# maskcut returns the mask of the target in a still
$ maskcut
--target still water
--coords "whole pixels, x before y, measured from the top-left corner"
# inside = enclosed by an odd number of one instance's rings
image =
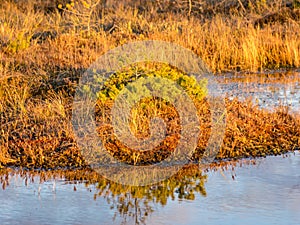
[[[161,201],[155,197],[146,204],[147,194],[130,198],[128,194],[125,199],[119,198],[123,191],[116,192],[114,185],[108,186],[102,190],[102,196],[98,195],[100,188],[98,184],[90,184],[62,179],[50,179],[39,183],[39,175],[34,175],[25,185],[25,178],[16,172],[12,173],[6,178],[9,183],[0,193],[1,204],[0,209],[0,224],[136,224],[140,223],[151,224],[212,224],[216,225],[253,224],[267,225],[271,224],[286,225],[300,225],[299,213],[300,209],[300,153],[296,152],[283,156],[274,156],[256,160],[255,164],[239,163],[234,166],[229,166],[227,170],[220,169],[203,173],[200,177],[191,175],[177,179],[175,183],[168,182],[180,188],[180,182],[184,183],[184,193],[190,192],[197,180],[204,180],[204,190],[198,191],[193,190],[194,196],[185,198],[179,195],[179,189],[175,188],[172,193],[167,194],[166,201]],[[150,186],[148,190],[157,190],[160,186]]]
[[[280,106],[284,106],[288,108],[290,113],[294,113],[298,114],[300,111],[300,69],[290,72],[273,72],[267,75],[265,74],[225,74],[216,78],[220,84],[222,91],[221,93],[231,99],[236,97],[242,101],[251,98],[254,104],[258,105],[261,109],[273,110]]]

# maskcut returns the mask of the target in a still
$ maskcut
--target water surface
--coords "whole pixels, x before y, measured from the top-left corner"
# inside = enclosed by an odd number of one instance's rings
[[[219,82],[222,89],[222,93],[232,99],[232,98],[236,97],[242,101],[251,98],[254,104],[258,105],[261,108],[269,110],[273,110],[280,106],[287,106],[290,112],[298,114],[300,111],[300,70],[296,70],[291,72],[275,72],[268,75],[264,74],[226,74],[217,77],[218,82]]]
[[[120,199],[118,194],[110,195],[116,191],[114,187],[102,189],[106,192],[103,196],[98,195],[100,190],[97,184],[88,184],[62,179],[53,179],[40,183],[38,175],[34,176],[34,182],[28,181],[25,185],[25,179],[17,173],[8,177],[9,185],[0,191],[0,198],[2,202],[0,209],[0,224],[132,224],[138,223],[153,224],[212,224],[216,225],[255,224],[300,225],[299,213],[300,209],[300,152],[285,157],[281,156],[264,158],[256,161],[256,165],[246,165],[244,162],[241,168],[238,163],[232,171],[231,165],[227,170],[210,171],[206,173],[207,178],[201,177],[205,180],[204,185],[205,190],[201,192],[193,191],[194,196],[185,198],[179,196],[179,189],[175,189],[173,194],[168,195],[164,203],[152,200],[145,204],[146,195],[125,200]],[[185,186],[184,190],[185,194],[194,186],[193,182],[198,182],[200,177],[189,176],[189,181],[194,181],[188,184],[187,179],[182,178],[182,182]],[[160,187],[155,185],[148,188],[152,191]],[[129,202],[128,211],[124,210],[124,205]],[[129,194],[126,198],[130,198]]]

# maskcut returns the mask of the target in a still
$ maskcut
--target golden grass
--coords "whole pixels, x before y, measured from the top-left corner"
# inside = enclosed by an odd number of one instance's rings
[[[75,142],[70,121],[54,109],[51,112],[45,104],[47,114],[48,112],[52,115],[37,117],[27,106],[28,113],[15,117],[13,121],[2,123],[2,132],[5,134],[1,136],[0,144],[3,157],[0,158],[1,165],[9,166],[10,165],[37,168],[57,168],[80,167],[86,165]],[[285,153],[294,150],[299,147],[299,138],[300,130],[299,121],[289,115],[285,112],[266,112],[254,107],[250,102],[242,103],[236,101],[227,101],[226,105],[227,113],[227,125],[223,145],[216,159],[254,157]],[[149,164],[157,162],[167,157],[171,150],[175,148],[178,141],[178,136],[180,131],[176,122],[176,112],[172,110],[159,112],[158,116],[165,118],[175,118],[167,123],[168,130],[166,139],[156,148],[152,151],[141,152],[129,149],[117,140],[112,131],[112,127],[108,122],[103,126],[98,127],[99,133],[108,151],[117,158],[128,163],[135,164]],[[210,132],[209,106],[204,102],[197,104],[201,125],[200,130],[205,131],[200,133],[198,145],[193,157],[196,161],[200,160],[205,149]],[[143,133],[139,134],[143,136],[147,135],[147,123],[150,117],[140,114],[136,121],[140,121]],[[104,117],[109,121],[109,111],[111,104],[101,108],[101,110],[107,110]],[[139,157],[135,158],[133,153],[139,153]],[[42,105],[38,105],[40,110]]]
[[[255,21],[269,13],[256,14],[250,11],[248,14],[241,16],[234,11],[229,14],[213,14],[208,18],[201,18],[197,15],[188,17],[183,13],[176,13],[170,10],[162,14],[154,11],[151,15],[147,10],[139,12],[138,7],[122,7],[103,10],[93,16],[88,22],[79,15],[67,11],[61,14],[57,11],[46,14],[42,11],[34,8],[37,4],[27,4],[24,10],[21,0],[20,3],[3,3],[0,9],[1,13],[0,42],[2,46],[2,54],[19,63],[27,64],[31,62],[42,68],[48,65],[72,68],[87,67],[101,54],[114,47],[131,41],[140,40],[158,39],[177,43],[194,51],[206,62],[213,72],[218,72],[232,70],[246,70],[255,71],[268,68],[299,67],[300,35],[300,29],[299,20],[290,14],[281,12],[287,20],[266,21],[263,27],[256,26]],[[299,9],[287,9],[297,15],[300,14]],[[271,8],[269,12],[280,12],[280,8]],[[17,18],[9,11],[13,10],[17,13]],[[44,41],[47,37],[52,40]]]
[[[163,40],[177,43],[193,51],[206,62],[213,72],[236,71],[252,71],[281,68],[300,67],[300,26],[298,17],[299,9],[285,7],[281,4],[275,4],[269,8],[263,5],[248,7],[237,4],[230,8],[223,6],[224,12],[218,10],[219,5],[209,4],[201,11],[179,4],[168,8],[163,4],[154,5],[133,3],[124,0],[124,5],[102,7],[98,5],[87,18],[87,11],[82,12],[83,16],[56,8],[60,1],[54,3],[30,2],[25,1],[0,1],[0,117],[1,121],[0,150],[0,165],[6,165],[52,168],[85,165],[83,160],[75,143],[70,122],[71,115],[72,97],[81,74],[102,54],[108,50],[125,43],[138,40]],[[218,158],[254,156],[280,153],[298,147],[298,122],[285,113],[267,113],[235,101],[227,104],[229,121],[224,146]],[[206,138],[201,138],[195,158],[201,156]],[[281,15],[278,19],[268,21],[268,15]],[[233,109],[240,109],[237,114]],[[170,141],[166,145],[175,144]],[[142,156],[139,162],[143,162]]]
[[[248,157],[258,157],[281,154],[299,148],[299,136],[300,132],[299,121],[288,114],[286,110],[282,109],[275,112],[269,112],[258,109],[258,107],[253,105],[250,100],[244,103],[235,100],[231,101],[227,100],[226,105],[227,117],[225,134],[222,147],[217,155],[216,159],[238,159]],[[164,110],[156,116],[158,116],[165,119],[165,113],[168,112],[167,118],[174,118],[171,120],[165,120],[167,127],[167,131],[165,140],[151,151],[142,152],[138,150],[133,150],[127,147],[123,144],[115,137],[110,120],[110,109],[112,105],[100,106],[100,110],[99,115],[106,115],[99,124],[105,124],[98,127],[99,134],[107,150],[115,157],[130,164],[141,164],[143,165],[158,162],[169,156],[171,152],[175,149],[178,143],[180,135],[180,128],[177,114],[172,109]],[[195,103],[197,107],[201,130],[197,147],[192,158],[197,161],[200,161],[205,151],[208,139],[211,134],[210,112],[209,107],[206,101]],[[141,129],[145,132],[149,131],[149,122],[151,117],[156,115],[150,110],[146,110],[140,113],[132,120],[140,121],[139,129]],[[138,153],[140,158],[133,157]],[[137,129],[132,129],[132,131],[138,133]],[[166,107],[171,108],[171,106]]]

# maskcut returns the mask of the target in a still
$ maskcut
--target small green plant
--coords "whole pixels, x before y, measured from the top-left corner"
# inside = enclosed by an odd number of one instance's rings
[[[194,100],[200,101],[206,94],[206,80],[202,79],[199,83],[195,77],[187,75],[181,71],[166,64],[151,64],[145,65],[134,65],[134,66],[117,72],[113,75],[106,81],[102,90],[97,93],[97,97],[99,101],[104,102],[108,100],[115,100],[115,99],[123,88],[128,85],[128,89],[133,88],[130,83],[146,77],[157,78],[164,78],[168,80],[172,81],[176,83]],[[176,90],[164,90],[164,83],[159,80],[154,88],[162,91],[162,95],[164,95],[164,92],[176,92]],[[95,73],[94,78],[96,82],[102,82],[103,78],[101,74]],[[143,87],[139,87],[140,90],[135,90],[136,93],[147,91],[147,88]],[[85,88],[88,89],[88,87]]]
[[[7,46],[7,51],[10,52],[15,53],[21,50],[27,49],[30,45],[30,37],[23,33],[19,33],[15,39],[10,41],[9,42]]]

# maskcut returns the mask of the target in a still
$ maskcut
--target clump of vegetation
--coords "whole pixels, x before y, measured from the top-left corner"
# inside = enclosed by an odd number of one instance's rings
[[[99,132],[104,144],[113,148],[108,147],[113,155],[120,159],[133,164],[148,163],[155,162],[157,158],[162,159],[166,157],[176,148],[180,135],[180,119],[175,107],[169,102],[163,96],[171,96],[175,99],[178,94],[178,88],[171,89],[161,80],[154,83],[155,87],[148,87],[143,82],[143,78],[150,78],[154,80],[157,78],[164,78],[180,86],[194,102],[199,102],[207,95],[206,84],[206,79],[198,82],[195,77],[186,74],[166,64],[161,64],[145,63],[147,64],[138,65],[122,70],[111,76],[104,86],[102,90],[97,93],[98,97],[98,103],[96,109],[96,119],[101,126],[99,126]],[[149,96],[151,96],[150,89],[155,88],[163,97],[150,97],[142,98],[131,110],[131,130],[138,138],[147,138],[150,134],[149,121],[155,117],[162,118],[167,125],[167,136],[165,140],[162,144],[152,151],[141,152],[139,149],[130,149],[123,144],[113,135],[111,122],[112,120],[110,111],[116,98],[125,87],[132,91],[134,96],[143,96],[149,92]],[[131,82],[139,81],[139,85],[135,86],[131,86]],[[107,136],[104,134],[112,134]],[[97,81],[97,74],[95,78]]]

